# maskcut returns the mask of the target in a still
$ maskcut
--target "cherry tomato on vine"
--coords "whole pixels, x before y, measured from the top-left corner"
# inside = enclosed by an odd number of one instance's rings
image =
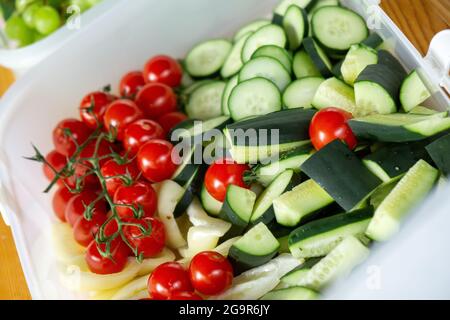
[[[177,168],[175,161],[172,157],[173,146],[169,142],[162,140],[151,140],[141,147],[137,155],[138,165],[146,179],[153,183],[156,183],[171,178]]]
[[[55,150],[53,150],[47,154],[45,158],[47,162],[50,165],[44,164],[43,166],[43,170],[45,175],[49,181],[53,181],[55,177],[55,172],[50,168],[52,167],[58,172],[59,172],[66,166],[67,162],[67,158],[63,155],[59,153]],[[64,185],[61,179],[59,179],[58,182],[59,186]]]
[[[85,207],[94,202],[98,197],[97,193],[90,190],[86,190],[72,197],[68,202],[65,211],[65,219],[69,224],[70,226],[74,226],[78,219],[83,216],[85,211]],[[107,206],[106,201],[102,199],[96,202],[94,206],[94,212],[100,214],[106,215],[107,211]]]
[[[113,198],[116,191],[120,186],[124,186],[125,182],[120,176],[126,176],[133,181],[137,178],[140,172],[135,161],[133,160],[127,163],[123,164],[117,163],[114,159],[110,159],[102,165],[101,170],[101,175],[105,178],[107,193]]]
[[[331,107],[329,108],[323,109],[316,113],[311,122],[309,132],[313,146],[317,150],[319,150],[329,143],[337,139],[344,141],[350,149],[354,149],[357,145],[357,140],[348,123],[349,120],[353,118],[352,114],[340,109]]]
[[[131,71],[123,76],[120,83],[119,87],[119,91],[121,96],[127,98],[134,98],[139,91],[145,84],[146,83],[142,72],[138,71]]]
[[[175,94],[171,87],[161,83],[149,83],[142,88],[139,92],[136,97],[136,103],[139,107],[146,115],[148,117],[152,119],[157,119],[163,115],[167,113],[173,112],[177,110],[177,99]]]
[[[60,186],[53,196],[52,203],[53,210],[55,214],[59,219],[60,221],[64,222],[66,221],[65,212],[67,206],[70,200],[76,195],[70,192],[66,187],[62,186]]]
[[[137,256],[141,255],[145,258],[152,258],[161,253],[165,246],[166,237],[164,224],[159,220],[155,218],[150,218],[149,217],[142,219],[130,219],[125,222],[132,223],[142,226],[146,230],[150,232],[147,236],[138,226],[126,225],[123,228],[123,232],[128,242],[137,250]]]
[[[194,292],[176,292],[170,296],[168,300],[203,300],[203,298]]]
[[[94,240],[94,236],[98,231],[101,226],[106,222],[107,216],[103,213],[95,212],[90,220],[86,220],[84,216],[80,216],[73,226],[73,230],[74,238],[79,245],[86,247]]]
[[[140,147],[150,140],[155,139],[165,139],[165,134],[164,129],[156,122],[152,120],[146,119],[142,119],[132,123],[127,127],[125,131],[123,143],[126,149],[130,154],[135,155],[139,151]]]
[[[108,93],[101,91],[97,91],[87,94],[82,100],[80,104],[80,116],[83,122],[89,127],[93,129],[97,128],[98,125],[103,123],[103,117],[109,104],[115,100],[116,100],[116,97]]]
[[[166,134],[166,135],[176,126],[180,123],[188,119],[187,115],[183,113],[179,112],[172,112],[166,114],[162,116],[158,119],[158,122],[164,130]]]
[[[116,133],[117,140],[122,141],[124,136],[124,132],[127,126],[133,122],[140,119],[144,117],[143,113],[133,101],[124,99],[120,99],[110,104],[105,113],[104,118],[104,122],[106,129],[110,132],[114,131],[115,135]]]
[[[191,261],[189,268],[190,278],[195,289],[202,294],[209,295],[216,295],[221,293],[230,287],[233,279],[233,269],[231,263],[223,256],[220,253],[212,251],[206,251],[197,254]]]
[[[147,83],[153,83],[157,82],[162,83],[171,87],[178,87],[181,83],[183,72],[182,68],[178,62],[174,59],[168,56],[164,55],[159,55],[150,59],[146,64],[144,68],[144,78]]]
[[[178,292],[192,292],[193,288],[189,278],[189,274],[180,263],[174,262],[168,262],[163,264],[162,264],[155,269],[150,276],[148,282],[148,290],[152,298],[158,300],[166,300],[172,295]]]
[[[205,186],[208,192],[217,200],[223,202],[225,198],[226,193],[228,185],[234,185],[239,186],[245,188],[250,188],[243,180],[243,176],[244,172],[250,170],[250,168],[248,165],[240,164],[230,160],[223,159],[217,161],[209,167],[206,173],[205,178]]]
[[[117,190],[114,195],[114,202],[118,205],[116,208],[119,216],[124,219],[135,218],[133,210],[129,207],[123,205],[132,205],[135,210],[142,209],[143,213],[143,217],[153,217],[156,211],[157,205],[157,195],[155,191],[151,185],[147,182],[139,181],[130,186],[120,186]]]
[[[87,140],[92,132],[90,128],[86,126],[86,124],[78,120],[74,119],[65,119],[58,123],[53,132],[53,141],[56,151],[61,154],[67,157],[71,156],[76,152],[77,144],[80,145]]]

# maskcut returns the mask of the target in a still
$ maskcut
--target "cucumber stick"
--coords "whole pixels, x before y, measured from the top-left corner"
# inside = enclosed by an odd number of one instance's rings
[[[280,289],[272,291],[263,296],[260,300],[315,300],[319,298],[319,294],[315,291],[305,287],[289,287],[291,288]]]
[[[378,241],[385,241],[392,237],[400,228],[401,221],[417,204],[421,202],[434,186],[439,176],[439,171],[423,160],[419,160],[416,165],[411,168],[384,200],[377,209],[373,218],[366,231],[366,235],[372,239]]]

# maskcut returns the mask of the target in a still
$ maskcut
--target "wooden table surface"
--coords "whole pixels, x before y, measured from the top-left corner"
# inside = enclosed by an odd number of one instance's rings
[[[382,0],[382,6],[392,19],[402,30],[405,34],[423,55],[427,52],[429,43],[432,38],[437,32],[449,28],[450,24],[450,0]],[[29,299],[30,295],[27,288],[11,234],[9,230],[5,225],[0,216],[0,299]],[[0,97],[13,80],[12,74],[5,69],[0,67]]]

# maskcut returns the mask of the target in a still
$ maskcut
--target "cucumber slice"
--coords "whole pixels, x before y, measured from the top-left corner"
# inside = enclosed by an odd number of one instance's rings
[[[196,145],[191,148],[187,154],[183,155],[182,163],[178,167],[174,174],[172,176],[171,180],[179,184],[180,186],[185,187],[191,180],[193,176],[197,171],[200,165],[195,162],[196,156],[196,152],[199,152]]]
[[[379,34],[374,32],[374,33],[371,34],[363,41],[360,43],[371,48],[376,49],[383,43],[383,39],[381,38]]]
[[[194,199],[196,194],[200,191],[202,184],[206,167],[199,165],[197,165],[196,169],[184,187],[184,192],[182,196],[178,202],[174,210],[173,214],[175,218],[181,217],[186,211]]]
[[[301,45],[304,38],[308,36],[309,30],[309,23],[306,10],[295,5],[291,5],[287,10],[284,16],[282,24],[287,36],[290,50],[293,51],[297,50]]]
[[[219,216],[223,203],[217,200],[208,193],[210,192],[207,191],[205,186],[203,185],[202,189],[200,193],[200,199],[203,207],[207,213],[213,216]]]
[[[432,143],[425,148],[433,160],[444,176],[450,176],[450,134],[447,134]]]
[[[229,102],[229,98],[233,89],[238,85],[239,81],[239,77],[240,76],[236,75],[230,79],[227,83],[224,90],[222,97],[222,113],[225,115],[229,116],[230,114],[228,102]]]
[[[373,115],[361,118],[349,120],[349,124],[354,134],[361,139],[372,140],[387,142],[405,142],[422,140],[450,129],[450,118],[447,118],[447,112],[431,115],[398,114],[382,115]]]
[[[375,189],[381,185],[382,181],[368,169],[358,157],[341,140],[335,140],[324,147],[308,159],[301,167],[302,171],[317,183],[343,208],[348,211],[358,208],[372,194]]]
[[[286,89],[283,95],[283,103],[285,107],[289,109],[300,108],[312,108],[312,102],[317,91],[319,87],[325,80],[319,77],[307,77],[295,81],[290,84]]]
[[[333,106],[344,110],[351,113],[355,116],[359,114],[356,106],[355,97],[354,91],[352,87],[348,85],[344,82],[336,78],[331,78],[326,80],[319,86],[313,99],[312,104],[315,108],[320,109],[327,108]]]
[[[320,72],[315,65],[313,61],[306,51],[300,50],[294,55],[293,64],[293,72],[297,79],[300,79],[306,77],[322,77]]]
[[[290,75],[292,71],[292,58],[288,52],[283,48],[273,45],[267,45],[262,47],[261,47],[255,51],[256,52],[252,55],[252,59],[254,59],[260,57],[270,57],[275,59],[283,65]]]
[[[263,223],[259,223],[247,232],[237,241],[233,245],[230,249],[229,257],[235,267],[234,271],[240,272],[262,265],[268,262],[277,254],[280,244],[267,227]]]
[[[319,290],[325,288],[334,281],[338,279],[346,276],[357,266],[369,257],[369,249],[362,244],[359,240],[352,236],[346,238],[324,258],[313,267],[307,277],[306,283],[302,285],[315,290]]]
[[[265,19],[261,19],[252,22],[244,26],[237,32],[233,38],[233,42],[235,43],[237,42],[248,33],[252,33],[265,26],[271,24],[270,20]]]
[[[217,39],[204,42],[197,45],[187,54],[185,61],[186,69],[189,74],[194,77],[207,77],[216,74],[222,67],[233,45],[229,41],[222,39]]]
[[[311,17],[315,12],[316,10],[325,6],[338,6],[340,5],[340,1],[338,0],[318,0],[313,7],[309,10],[310,14]]]
[[[207,136],[213,130],[222,130],[225,126],[231,122],[230,116],[223,116],[204,121],[192,120],[190,119],[183,122],[177,126],[169,133],[170,141],[175,144],[179,142],[184,139],[190,139],[192,143],[198,143],[198,141],[204,141],[203,136]]]
[[[301,221],[303,219],[321,209],[326,207],[334,202],[334,200],[328,193],[312,180],[308,180],[292,189],[294,190],[284,193],[273,201],[273,206],[277,222],[283,226],[294,227],[298,225]]]
[[[307,53],[320,73],[324,78],[332,77],[332,65],[330,60],[327,56],[323,50],[312,38],[308,37],[303,40],[304,49]]]
[[[259,48],[266,45],[275,45],[284,48],[287,41],[286,36],[283,29],[279,26],[272,24],[270,24],[259,29],[250,36],[245,43],[242,50],[242,54],[241,58],[244,63],[250,60],[255,51]]]
[[[238,121],[253,116],[259,116],[281,110],[281,95],[279,90],[273,82],[264,78],[255,78],[239,83],[232,91],[229,100],[229,108],[232,119]]]
[[[314,38],[329,52],[340,54],[344,54],[353,44],[360,43],[368,37],[369,31],[363,18],[356,13],[346,8],[335,6],[325,6],[315,11],[312,18],[311,25]]]
[[[281,278],[281,282],[279,287],[284,288],[297,286],[300,283],[306,283],[307,275],[308,277],[309,272],[313,266],[317,264],[323,258],[319,257],[321,258],[314,258],[308,259],[301,265],[285,275]]]
[[[279,61],[273,58],[269,57],[259,57],[249,61],[244,65],[239,74],[239,82],[244,82],[244,81],[256,78],[264,78],[274,83],[282,93],[289,84],[290,84],[291,80],[291,76],[288,72]]]
[[[291,288],[280,289],[272,291],[263,296],[260,300],[315,300],[319,299],[319,295],[316,291],[303,287],[289,287]]]
[[[330,252],[344,239],[348,236],[352,236],[359,237],[363,236],[374,214],[374,207],[368,207],[363,209],[347,213],[340,214],[308,223],[298,228],[291,233],[289,237],[289,248],[294,257],[301,258],[306,258],[321,257],[326,255]]]
[[[418,73],[416,69],[408,75],[408,76],[403,82],[400,89],[400,101],[402,105],[404,111],[409,112],[415,107],[421,104],[432,95],[423,82]]]
[[[238,73],[241,69],[243,65],[241,54],[243,48],[247,39],[254,33],[250,32],[243,35],[234,45],[224,63],[221,70],[221,75],[224,79],[232,76]]]
[[[275,9],[274,13],[281,16],[285,16],[286,13],[289,8],[293,5],[305,9],[308,11],[313,8],[316,4],[318,0],[282,0],[278,6]]]
[[[416,165],[411,168],[390,193],[376,210],[373,218],[367,229],[366,234],[369,238],[378,241],[386,241],[399,231],[401,222],[404,217],[419,203],[424,199],[434,186],[439,176],[439,171],[432,167],[425,160],[419,160]]]
[[[227,189],[226,197],[220,213],[220,217],[224,220],[230,221],[233,225],[239,227],[243,231],[247,226],[251,218],[256,199],[256,195],[253,191],[234,185],[229,185]]]
[[[218,117],[222,115],[222,110],[221,101],[225,87],[225,82],[221,81],[214,81],[214,82],[205,84],[196,89],[192,94],[186,107],[185,110],[188,116],[193,119],[203,120],[207,120]]]
[[[341,71],[344,81],[349,84],[353,85],[355,81],[361,73],[368,65],[377,64],[378,60],[378,56],[376,50],[361,44],[351,46],[343,62],[341,67]]]

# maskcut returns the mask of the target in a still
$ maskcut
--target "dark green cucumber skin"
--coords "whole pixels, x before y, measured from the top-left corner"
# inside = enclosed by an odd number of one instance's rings
[[[432,143],[427,146],[426,149],[436,165],[445,176],[450,176],[450,133],[442,137],[441,137]]]
[[[405,69],[396,57],[392,55],[389,51],[383,50],[379,50],[378,53],[378,64],[384,65],[386,66],[391,70],[398,74],[402,79],[406,78],[407,74],[406,70]]]
[[[309,23],[307,10],[302,8],[300,8],[302,15],[304,23],[304,37],[305,37],[309,34],[310,28]]]
[[[363,163],[344,143],[339,140],[335,140],[327,145],[309,158],[302,166],[302,171],[327,191],[330,196],[343,208],[348,211],[351,210],[369,195],[383,182],[371,172]]]
[[[173,128],[168,134],[168,140],[174,144],[181,142],[183,138],[177,139],[179,140],[175,139],[172,138],[172,134],[178,129],[185,129],[187,130],[193,127],[196,121],[197,122],[201,120],[189,119],[182,122]],[[229,120],[214,128],[215,129],[219,130],[223,130],[228,124],[232,123],[231,117]],[[203,139],[198,137],[199,136],[190,136],[192,143],[198,143],[198,141],[203,141]],[[209,131],[207,131],[200,134],[203,136]],[[205,122],[207,121],[202,121]]]
[[[372,218],[374,214],[374,208],[371,206],[365,208],[351,212],[336,215],[326,218],[318,220],[313,221],[300,227],[296,229],[290,234],[288,242],[290,246],[304,240],[315,236],[324,233],[355,223]]]
[[[396,72],[392,69],[385,65],[381,64],[377,64],[375,65],[370,65],[365,68],[357,78],[356,83],[364,81],[375,82],[386,90],[395,102],[398,102],[400,89],[404,78],[400,73]]]
[[[304,8],[305,11],[309,13],[316,5],[319,0],[311,0],[308,5]]]
[[[308,54],[314,63],[314,64],[325,79],[333,76],[333,74],[326,64],[323,62],[318,53],[316,49],[314,44],[315,42],[312,37],[308,37],[303,40],[303,45],[305,50]]]
[[[229,259],[232,264],[235,275],[241,274],[241,273],[253,268],[260,266],[268,262],[277,255],[277,251],[271,253],[266,255],[260,256],[255,256],[247,253],[240,250],[234,246],[232,246],[229,251],[228,255]]]
[[[348,122],[353,132],[359,139],[364,140],[374,141],[391,142],[395,142],[399,143],[408,142],[418,141],[428,138],[418,133],[412,132],[400,126],[391,126],[372,123],[368,123],[363,121],[351,120]]]
[[[368,38],[367,38],[361,43],[363,44],[374,49],[378,48],[383,42],[384,40],[376,33],[371,33]]]
[[[340,61],[336,63],[333,67],[332,72],[336,78],[343,80],[342,79],[342,75],[341,68],[344,61],[345,60],[340,60]]]
[[[234,145],[252,146],[249,141],[242,141],[242,139],[235,139],[236,137],[232,135],[232,131],[241,130],[245,132],[248,130],[256,130],[256,134],[258,135],[259,146],[265,145],[259,141],[259,134],[264,128],[270,138],[270,130],[279,130],[279,144],[289,143],[299,141],[306,141],[310,139],[309,134],[309,127],[312,119],[316,111],[309,109],[291,109],[271,113],[267,115],[252,119],[241,121],[228,125],[227,128],[230,132],[232,140]],[[269,146],[271,141],[266,141]]]
[[[284,16],[281,15],[277,13],[274,13],[271,23],[277,25],[281,27],[283,27],[283,24]]]
[[[195,174],[191,182],[186,188],[185,192],[182,197],[178,202],[175,208],[174,213],[174,217],[177,218],[184,214],[196,195],[200,193],[205,174],[207,169],[207,165],[199,165],[197,171],[193,174]]]
[[[431,159],[425,148],[427,142],[423,141],[418,142],[397,144],[392,143],[384,146],[364,158],[363,159],[372,161],[376,163],[392,178],[394,178],[405,173],[421,159],[431,163]],[[448,152],[450,155],[450,148]]]

